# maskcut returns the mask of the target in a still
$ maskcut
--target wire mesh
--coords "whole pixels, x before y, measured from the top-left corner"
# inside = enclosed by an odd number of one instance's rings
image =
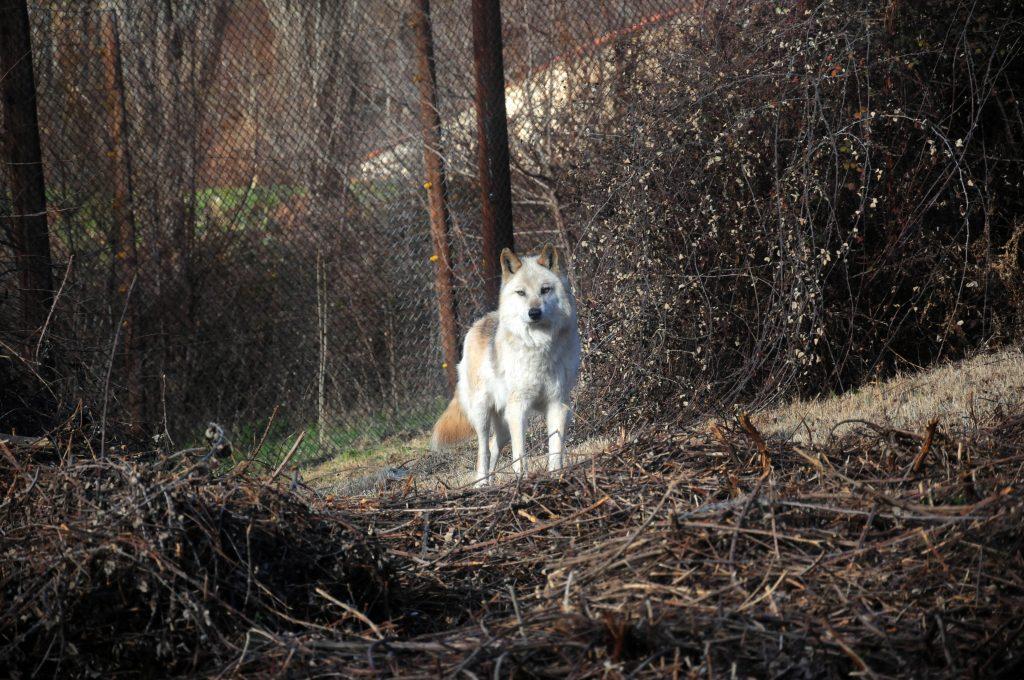
[[[62,322],[49,333],[73,371],[62,371],[65,387],[148,433],[161,432],[177,442],[190,439],[211,419],[225,423],[242,439],[261,431],[274,412],[274,434],[307,430],[308,455],[343,450],[428,427],[447,395],[440,343],[416,84],[416,52],[410,0],[295,2],[264,0],[198,0],[182,2],[56,0],[29,4],[55,275],[68,274],[59,300]],[[615,86],[655,28],[693,9],[693,3],[668,0],[565,1],[505,0],[503,22],[517,246],[525,251],[547,240],[569,247],[553,168],[577,140],[598,130],[615,105]],[[483,310],[479,270],[479,207],[474,149],[473,71],[469,0],[434,2],[432,16],[442,148],[448,171],[454,277],[461,331]],[[16,283],[5,273],[2,294],[13,299]]]

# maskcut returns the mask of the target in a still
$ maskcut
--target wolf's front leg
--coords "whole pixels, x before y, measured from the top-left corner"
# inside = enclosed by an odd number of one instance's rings
[[[490,458],[490,465],[489,472],[492,477],[494,475],[500,455],[502,449],[509,440],[509,432],[504,420],[499,414],[494,414],[491,419]]]
[[[517,476],[521,476],[526,472],[525,457],[525,435],[527,415],[527,407],[523,404],[511,401],[506,405],[505,416],[511,442],[513,470]]]
[[[564,463],[563,447],[569,420],[570,408],[568,404],[558,401],[553,401],[548,404],[546,411],[546,419],[548,446],[548,470],[553,471],[562,468]]]
[[[477,432],[478,444],[478,450],[475,481],[475,486],[482,486],[486,484],[489,474],[489,451],[490,429],[490,418],[485,416],[473,424]]]

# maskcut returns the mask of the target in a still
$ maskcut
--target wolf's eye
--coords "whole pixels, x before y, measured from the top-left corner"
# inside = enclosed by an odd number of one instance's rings
[[[548,294],[552,290],[551,286],[543,286],[540,290],[540,295],[544,295]]]
[[[526,294],[525,290],[521,289],[515,291],[516,293],[517,294],[524,297],[526,296]]]

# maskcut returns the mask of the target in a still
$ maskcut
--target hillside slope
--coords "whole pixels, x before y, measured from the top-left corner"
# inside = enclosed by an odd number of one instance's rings
[[[884,427],[919,431],[930,418],[938,418],[943,429],[963,432],[986,426],[1019,403],[1024,392],[1024,354],[1018,349],[1007,349],[995,353],[978,355],[967,360],[935,366],[917,373],[903,374],[888,380],[871,383],[844,395],[810,400],[799,400],[765,411],[753,420],[766,432],[800,441],[806,441],[812,436],[817,442],[841,434],[848,428],[862,426],[865,421]]]

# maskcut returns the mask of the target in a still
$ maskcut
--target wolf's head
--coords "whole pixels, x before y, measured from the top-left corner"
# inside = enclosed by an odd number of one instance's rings
[[[500,256],[502,272],[502,284],[499,303],[499,316],[503,325],[521,335],[547,331],[551,334],[576,322],[576,305],[559,252],[552,245],[545,245],[539,255],[519,257],[509,249],[503,250]]]

